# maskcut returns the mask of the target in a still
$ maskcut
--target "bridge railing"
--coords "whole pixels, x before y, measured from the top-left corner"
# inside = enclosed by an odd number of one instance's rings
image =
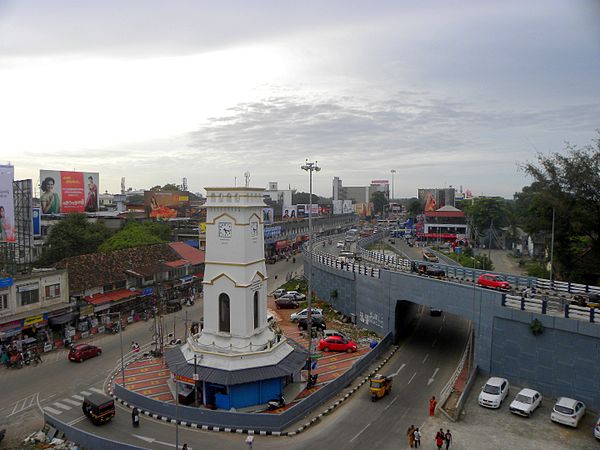
[[[502,300],[502,306],[548,315],[558,316],[571,319],[586,321],[593,323],[600,323],[600,309],[573,305],[567,303],[561,306],[557,306],[553,300],[533,298],[504,294]]]

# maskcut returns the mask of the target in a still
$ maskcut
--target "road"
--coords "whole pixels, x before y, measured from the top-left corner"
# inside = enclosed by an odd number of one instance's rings
[[[254,448],[278,449],[284,446],[291,449],[318,448],[353,449],[369,447],[381,449],[397,449],[400,442],[405,442],[404,434],[409,425],[421,426],[427,417],[429,397],[439,393],[457,364],[467,339],[468,320],[453,316],[431,317],[427,314],[421,314],[413,334],[408,337],[382,371],[386,374],[396,373],[391,394],[376,402],[371,402],[366,384],[340,408],[317,424],[294,438],[255,436]],[[40,407],[61,420],[77,425],[81,429],[146,448],[174,448],[175,426],[143,417],[140,428],[132,429],[129,411],[119,405],[116,419],[104,426],[96,427],[84,419],[79,406],[80,397],[87,392],[101,390],[106,377],[117,363],[120,355],[119,335],[103,335],[95,338],[95,343],[103,347],[103,356],[79,364],[67,362],[65,351],[45,355],[45,363],[36,367],[27,367],[19,371],[1,370],[0,378],[5,396],[0,419],[9,430],[6,443],[16,436],[20,438],[42,427]],[[246,448],[244,435],[199,431],[179,426],[179,444],[186,442],[192,448],[214,448],[235,449]],[[283,261],[268,266],[269,277],[268,290],[272,291],[285,280],[288,273],[301,271],[301,257],[295,263]],[[143,343],[149,342],[151,334],[151,321],[129,325],[124,332],[123,341],[126,346],[133,340]],[[188,319],[199,320],[201,312],[201,302],[176,314],[178,335],[183,333],[184,312],[188,310]]]

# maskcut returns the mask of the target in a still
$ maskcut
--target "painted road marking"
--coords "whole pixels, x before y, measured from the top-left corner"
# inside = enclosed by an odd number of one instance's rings
[[[428,358],[429,354],[426,354],[422,362],[424,364]]]
[[[100,394],[104,394],[104,391],[100,389],[93,387],[91,388],[90,389],[90,390]]]
[[[402,369],[407,365],[403,363],[396,372],[395,372],[389,376],[390,378],[393,377],[397,376]]]
[[[84,399],[84,397],[79,395],[72,395],[72,397],[80,401],[83,401]]]
[[[80,406],[81,402],[79,401],[73,400],[69,398],[65,398],[60,401],[70,404],[74,406]]]
[[[43,408],[43,410],[52,414],[57,415],[61,414],[62,412],[62,411],[54,409],[54,408],[47,406]]]
[[[157,440],[154,438],[139,435],[133,434],[131,435],[135,437],[149,443],[153,443],[160,444],[166,446],[172,447],[176,447],[176,445],[174,444],[161,441]],[[188,446],[188,450],[192,450],[192,447]],[[181,448],[181,445],[178,447]]]
[[[370,425],[370,423],[368,424],[352,438],[349,442],[352,442],[362,434]]]
[[[91,393],[87,391],[80,391],[80,393],[87,396],[91,395]]]
[[[35,393],[16,402],[11,412],[7,417],[17,414],[33,406],[34,402],[37,402],[38,393]]]
[[[417,374],[416,372],[415,372],[408,382],[407,384],[410,384]]]
[[[395,396],[390,403],[384,408],[384,411],[388,409],[399,397],[399,393],[397,396],[396,394],[396,398]]]
[[[68,423],[68,425],[73,425],[85,419],[87,417],[84,415],[81,416],[75,419]]]
[[[434,382],[434,379],[439,370],[439,368],[436,368],[432,376],[428,381],[428,386]]]
[[[65,410],[71,410],[72,408],[72,407],[59,402],[56,402],[52,404],[58,408]]]

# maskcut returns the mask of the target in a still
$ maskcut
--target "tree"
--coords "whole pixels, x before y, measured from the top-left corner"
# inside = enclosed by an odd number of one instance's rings
[[[181,191],[181,186],[172,183],[168,183],[163,186],[157,185],[156,185],[151,188],[150,187],[150,191],[158,192],[163,191]]]
[[[95,222],[89,222],[84,214],[68,214],[65,218],[50,228],[50,232],[38,264],[42,266],[48,266],[68,257],[96,252],[101,244],[110,236],[111,232],[103,223]]]
[[[380,213],[383,214],[385,205],[389,203],[387,197],[384,192],[379,191],[375,191],[371,196],[371,201],[373,204],[374,214]]]
[[[416,220],[417,215],[421,213],[422,211],[419,202],[417,198],[411,198],[408,203],[407,210],[409,217],[410,217]]]
[[[551,236],[553,210],[555,215],[554,252],[555,261],[553,267],[556,278],[596,285],[600,279],[600,139],[594,139],[592,144],[579,148],[567,143],[566,154],[553,153],[548,155],[538,154],[537,164],[529,163],[522,166],[522,170],[533,178],[532,184],[515,195],[518,210],[523,214],[524,229],[530,233],[544,233],[548,247]]]
[[[311,199],[310,193],[300,192],[293,192],[292,197],[292,203],[295,204],[309,204],[310,202],[310,197]],[[313,193],[312,196],[312,203],[315,204],[319,204],[321,203],[323,199],[322,199],[317,195]]]
[[[155,222],[139,223],[132,222],[128,224],[122,229],[105,241],[98,249],[102,252],[106,252],[128,248],[143,246],[168,242],[171,233],[168,225]]]

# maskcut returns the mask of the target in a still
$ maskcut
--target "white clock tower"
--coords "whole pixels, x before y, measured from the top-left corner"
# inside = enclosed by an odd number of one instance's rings
[[[264,253],[263,188],[233,187],[214,188],[208,187],[207,192],[206,247],[204,281],[204,326],[201,332],[188,338],[187,343],[180,348],[180,353],[171,353],[166,357],[177,363],[199,361],[197,379],[203,383],[203,396],[207,399],[219,397],[226,394],[214,394],[214,383],[227,387],[228,403],[222,404],[241,406],[266,402],[266,397],[279,394],[287,383],[299,380],[301,368],[306,361],[306,352],[290,344],[282,334],[276,335],[267,322],[267,279]],[[254,394],[246,399],[231,386],[233,379],[236,385],[245,384]],[[192,372],[190,366],[186,370],[174,369],[175,373]]]

